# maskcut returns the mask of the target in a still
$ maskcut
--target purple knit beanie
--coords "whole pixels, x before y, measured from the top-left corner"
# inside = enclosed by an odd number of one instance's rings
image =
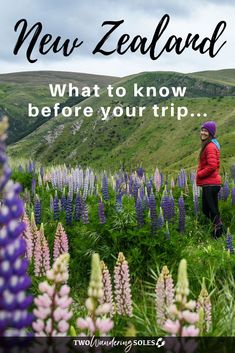
[[[212,137],[214,137],[216,132],[216,123],[213,121],[208,121],[206,122],[200,127],[203,128],[207,130],[208,130],[208,131]]]

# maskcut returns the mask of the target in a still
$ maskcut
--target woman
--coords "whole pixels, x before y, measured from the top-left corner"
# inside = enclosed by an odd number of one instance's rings
[[[216,129],[216,125],[214,121],[209,121],[204,123],[201,127],[200,138],[201,138],[202,146],[200,153],[196,179],[197,185],[202,187],[202,209],[204,214],[212,221],[213,225],[213,237],[216,238],[220,237],[224,231],[224,227],[221,221],[220,216],[218,205],[218,194],[220,190],[222,182],[221,176],[219,175],[220,159],[220,146],[218,142],[215,138]]]

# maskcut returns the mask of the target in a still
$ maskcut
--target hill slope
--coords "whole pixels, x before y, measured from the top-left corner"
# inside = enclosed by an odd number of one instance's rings
[[[66,118],[61,116],[49,120],[29,135],[9,148],[11,156],[18,158],[22,156],[28,158],[32,157],[45,163],[57,163],[66,162],[74,164],[91,165],[101,168],[111,168],[116,169],[120,164],[135,165],[141,162],[146,167],[153,164],[170,168],[175,168],[181,165],[188,166],[196,164],[200,142],[198,137],[200,125],[206,118],[190,117],[177,121],[176,117],[170,117],[170,108],[164,117],[153,117],[151,106],[153,104],[167,105],[174,104],[175,110],[179,106],[186,106],[190,113],[208,113],[208,119],[212,119],[218,122],[219,139],[222,145],[222,158],[225,164],[232,163],[235,153],[234,141],[235,129],[235,101],[231,96],[235,96],[235,89],[233,85],[228,86],[203,80],[186,75],[172,72],[149,72],[124,78],[113,85],[126,87],[127,95],[122,98],[116,96],[108,98],[106,92],[102,93],[100,98],[92,97],[87,99],[79,104],[82,108],[88,105],[92,107],[95,113],[92,117],[87,118],[83,116]],[[172,98],[164,99],[160,97],[133,97],[132,91],[134,82],[144,87],[149,86],[161,87],[186,86],[187,90],[184,98]],[[129,117],[125,115],[121,117],[115,117],[110,113],[107,121],[102,121],[99,106],[117,106],[126,107],[147,106],[143,117]]]
[[[34,71],[32,72],[26,72],[6,74],[0,74],[0,116],[7,115],[10,121],[10,128],[8,134],[8,143],[13,143],[26,136],[54,116],[45,117],[39,116],[35,118],[29,117],[27,115],[27,108],[29,102],[38,106],[38,107],[47,106],[51,107],[57,102],[63,103],[67,106],[72,106],[79,103],[82,99],[74,97],[70,98],[66,95],[63,97],[51,97],[48,85],[49,83],[56,84],[72,83],[80,88],[85,85],[92,87],[95,83],[103,87],[110,83],[117,81],[116,77],[67,72],[45,71]]]

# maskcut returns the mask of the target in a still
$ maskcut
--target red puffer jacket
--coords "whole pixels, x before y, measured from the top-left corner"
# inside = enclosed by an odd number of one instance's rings
[[[202,153],[201,159],[200,159],[197,171],[196,182],[198,186],[209,185],[220,185],[222,184],[222,180],[220,174],[219,176],[220,158],[220,152],[216,145],[212,142],[211,142],[207,144]]]

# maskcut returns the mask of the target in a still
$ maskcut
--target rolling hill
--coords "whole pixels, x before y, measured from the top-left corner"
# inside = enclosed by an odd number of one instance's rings
[[[88,118],[83,116],[66,118],[61,115],[45,122],[28,135],[16,143],[9,146],[10,155],[14,158],[33,158],[44,163],[62,163],[66,162],[72,164],[90,165],[104,169],[114,169],[124,165],[128,167],[135,166],[140,163],[148,169],[156,165],[172,170],[176,169],[181,166],[188,167],[193,166],[197,163],[198,153],[200,148],[199,133],[200,125],[206,119],[202,117],[186,117],[179,121],[171,116],[169,107],[165,117],[153,117],[151,106],[157,103],[160,110],[163,105],[175,108],[186,106],[190,113],[207,113],[208,118],[217,121],[219,140],[222,146],[222,161],[225,166],[234,162],[235,150],[235,103],[234,99],[235,89],[232,77],[235,83],[235,70],[223,70],[214,75],[215,79],[205,78],[211,74],[197,73],[188,75],[172,72],[146,72],[119,79],[112,78],[115,87],[120,86],[124,87],[127,92],[126,96],[121,98],[116,96],[109,98],[104,90],[99,98],[93,96],[84,100],[77,105],[82,108],[88,106],[92,107],[95,112],[93,116]],[[132,91],[134,82],[143,87],[152,86],[159,88],[163,86],[171,87],[180,86],[187,86],[186,96],[181,98],[153,96],[133,97]],[[122,108],[130,107],[147,106],[142,117],[129,117],[125,114],[121,117],[116,117],[110,114],[106,122],[101,120],[100,106],[118,106]],[[47,105],[47,100],[39,96],[41,106]],[[224,82],[230,77],[230,84]],[[223,81],[223,84],[217,81]]]
[[[4,74],[0,74],[0,117],[6,114],[9,118],[10,124],[8,135],[8,143],[16,142],[33,131],[41,125],[52,118],[53,116],[46,117],[39,116],[35,118],[29,117],[27,115],[27,108],[29,101],[39,107],[46,106],[53,106],[55,102],[63,103],[67,106],[72,106],[79,103],[82,100],[81,97],[51,97],[48,85],[49,83],[56,84],[72,83],[78,87],[82,87],[85,85],[92,86],[97,84],[103,87],[118,80],[119,79],[115,77],[87,74],[83,74],[71,72],[43,71],[35,71],[31,72],[27,72]]]

